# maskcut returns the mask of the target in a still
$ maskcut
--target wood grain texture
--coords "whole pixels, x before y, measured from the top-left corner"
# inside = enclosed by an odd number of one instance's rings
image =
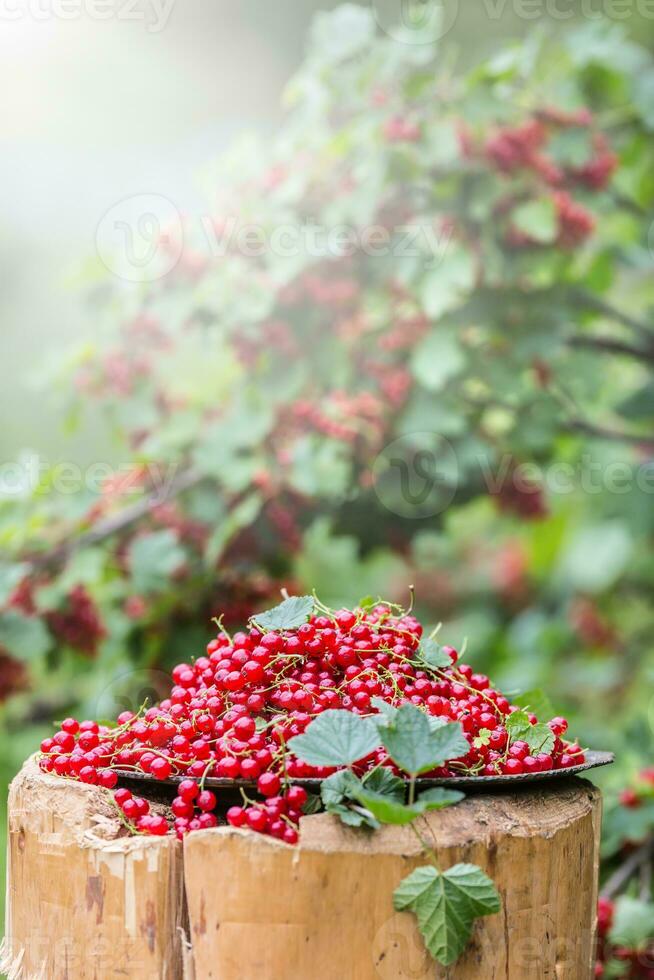
[[[110,980],[137,977],[141,980],[176,980],[183,974],[179,930],[183,923],[184,906],[181,844],[170,838],[127,837],[107,794],[89,786],[42,774],[34,763],[29,761],[11,785],[9,800],[8,883],[7,924],[3,958],[0,968],[13,980]]]
[[[426,860],[411,828],[383,828],[374,834],[350,829],[326,814],[303,818],[300,847],[293,849],[268,838],[228,828],[191,834],[182,846],[169,838],[128,838],[104,792],[43,774],[30,761],[15,780],[10,791],[8,925],[3,968],[11,980],[329,980],[588,980],[591,976],[599,850],[600,792],[580,779],[467,798],[456,807],[420,818],[420,833],[431,842],[443,869],[463,860],[478,864],[494,879],[502,898],[502,912],[478,921],[471,944],[459,962],[448,970],[438,967],[426,953],[412,915],[392,912],[392,892],[403,877]]]
[[[303,819],[301,847],[295,849],[245,832],[225,829],[194,833],[185,840],[185,876],[196,977],[206,980],[308,980],[428,980],[588,980],[592,972],[601,794],[587,782],[572,780],[549,788],[470,797],[456,807],[421,818],[420,833],[431,841],[443,869],[463,860],[478,864],[494,879],[502,898],[502,913],[478,921],[471,945],[456,965],[444,970],[428,957],[411,914],[392,912],[391,894],[403,877],[426,860],[411,828],[385,828],[371,835],[347,828],[326,814]]]

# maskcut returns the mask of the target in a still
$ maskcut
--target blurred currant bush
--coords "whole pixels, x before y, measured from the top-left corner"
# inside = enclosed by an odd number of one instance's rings
[[[369,593],[404,598],[414,582],[419,612],[453,644],[467,643],[471,662],[508,688],[545,688],[588,745],[618,751],[621,765],[602,779],[617,789],[651,752],[654,661],[654,428],[654,290],[651,218],[654,201],[654,60],[613,26],[591,21],[557,39],[538,33],[463,74],[450,50],[379,34],[369,10],[347,5],[316,20],[305,63],[286,91],[287,118],[275,141],[240,143],[210,178],[206,214],[185,223],[183,244],[165,234],[160,244],[164,274],[136,286],[100,275],[89,284],[89,309],[99,340],[70,355],[56,378],[69,428],[101,409],[114,435],[122,467],[97,490],[62,493],[59,474],[42,470],[37,483],[0,499],[0,689],[5,777],[20,763],[53,718],[133,698],[134,681],[202,651],[213,615],[236,627],[285,588],[316,589],[330,605]]]

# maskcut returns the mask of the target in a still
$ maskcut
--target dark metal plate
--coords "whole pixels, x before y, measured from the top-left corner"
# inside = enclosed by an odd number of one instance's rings
[[[587,750],[585,763],[570,768],[525,774],[469,777],[449,777],[437,779],[420,779],[416,781],[421,788],[443,785],[447,786],[479,790],[515,786],[567,778],[614,762],[614,753]],[[121,781],[129,783],[143,783],[161,787],[177,785],[185,776],[176,776],[164,781],[157,780],[151,775],[124,770],[115,770]],[[240,789],[256,791],[256,781],[249,780],[208,777],[204,780],[204,786],[208,788],[234,792]],[[298,779],[292,782],[317,792],[321,782],[319,779]]]

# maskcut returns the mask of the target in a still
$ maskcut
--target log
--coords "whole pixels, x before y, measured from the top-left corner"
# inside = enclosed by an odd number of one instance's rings
[[[575,779],[543,789],[470,797],[455,807],[420,818],[420,833],[431,842],[442,870],[460,861],[478,864],[494,881],[502,898],[502,913],[477,921],[472,942],[455,967],[439,969],[426,952],[412,914],[392,912],[391,894],[403,877],[426,860],[411,828],[386,827],[372,834],[347,828],[330,815],[318,815],[302,820],[300,849],[290,848],[242,831],[201,831],[185,839],[184,862],[193,956],[197,978],[227,980],[302,980],[314,976],[326,980],[425,980],[437,977],[460,980],[587,980],[592,976],[600,819],[600,794],[591,784]]]
[[[411,827],[386,827],[374,833],[347,828],[325,813],[302,818],[300,847],[293,848],[264,837],[227,827],[190,834],[182,847],[170,839],[126,838],[103,792],[42,774],[30,763],[16,779],[10,793],[10,878],[6,960],[16,980],[98,978],[168,978],[194,980],[425,980],[590,980],[592,974],[599,851],[600,793],[587,781],[572,779],[471,796],[455,807],[420,818],[420,834],[431,842],[442,870],[460,861],[476,863],[494,880],[502,899],[502,912],[476,921],[470,945],[455,966],[442,969],[427,955],[412,914],[393,912],[392,893],[403,877],[427,859]]]
[[[182,950],[179,931],[184,925],[182,845],[173,838],[129,837],[105,791],[45,774],[30,760],[11,784],[9,796],[7,917],[4,948],[0,968],[13,980],[105,980],[137,977],[149,980],[177,980],[182,974]]]

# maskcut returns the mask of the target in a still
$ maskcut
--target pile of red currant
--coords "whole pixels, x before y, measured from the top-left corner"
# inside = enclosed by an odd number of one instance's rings
[[[585,761],[580,746],[565,741],[566,719],[549,720],[549,751],[531,751],[527,740],[511,738],[506,719],[518,709],[490,685],[489,679],[461,662],[453,647],[438,648],[443,666],[431,667],[423,656],[422,626],[412,614],[386,603],[333,612],[316,601],[298,626],[265,630],[254,616],[248,629],[231,636],[222,627],[203,655],[192,663],[178,664],[172,671],[173,686],[167,699],[138,713],[124,711],[114,727],[66,718],[55,735],[41,743],[40,766],[44,771],[114,790],[114,799],[131,831],[151,834],[184,833],[217,826],[219,806],[215,793],[204,787],[207,777],[246,781],[250,788],[242,787],[242,804],[226,811],[227,823],[271,835],[290,844],[297,842],[299,821],[309,794],[292,780],[327,777],[334,769],[308,765],[289,752],[288,741],[302,733],[317,715],[328,709],[344,709],[363,716],[376,714],[375,698],[397,707],[408,702],[431,716],[460,723],[470,748],[464,756],[424,775],[434,777],[518,774],[568,768]],[[123,787],[116,789],[120,773],[151,776],[160,781],[182,776],[168,816],[152,812],[149,803]],[[382,765],[398,771],[381,746],[354,766],[359,774]],[[528,714],[527,726],[537,724],[536,715]]]

